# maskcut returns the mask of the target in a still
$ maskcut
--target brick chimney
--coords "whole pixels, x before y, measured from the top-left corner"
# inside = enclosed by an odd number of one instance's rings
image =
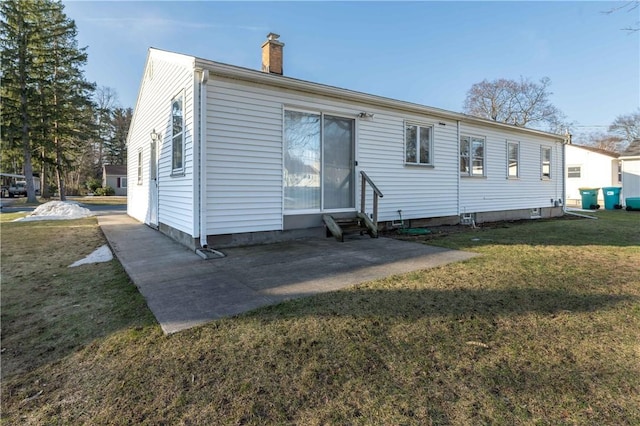
[[[284,43],[278,41],[279,35],[274,33],[269,33],[267,36],[267,41],[264,42],[262,46],[262,70],[263,72],[281,75],[283,74],[283,51]]]

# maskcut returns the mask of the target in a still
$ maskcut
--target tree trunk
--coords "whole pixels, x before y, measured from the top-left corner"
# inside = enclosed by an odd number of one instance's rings
[[[27,202],[32,203],[38,203],[35,194],[35,189],[33,181],[33,174],[31,152],[31,144],[29,130],[29,116],[27,108],[27,72],[26,68],[27,52],[27,40],[23,38],[19,46],[19,58],[20,98],[20,106],[22,122],[22,130],[21,135],[24,158],[24,171],[26,183],[27,195]],[[23,23],[21,19],[20,23],[21,27]]]
[[[66,194],[65,181],[63,172],[62,149],[59,139],[56,137],[54,140],[56,151],[56,175],[58,186],[60,201],[66,201]],[[57,123],[53,126],[57,127]]]
[[[49,186],[48,181],[48,172],[47,165],[45,157],[44,150],[43,149],[42,158],[42,166],[40,179],[41,187],[41,197],[46,199],[50,198]]]

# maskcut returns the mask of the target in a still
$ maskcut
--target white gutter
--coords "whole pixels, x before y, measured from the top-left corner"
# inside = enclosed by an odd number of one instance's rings
[[[201,71],[200,86],[200,116],[199,120],[200,128],[200,141],[199,153],[200,165],[199,182],[200,186],[199,191],[199,214],[200,246],[207,249],[207,211],[206,207],[207,195],[207,136],[206,132],[207,114],[207,84],[209,77],[209,71],[205,69]]]

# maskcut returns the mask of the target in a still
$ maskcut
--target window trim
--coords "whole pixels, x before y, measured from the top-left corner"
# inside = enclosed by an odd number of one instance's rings
[[[540,180],[553,180],[552,167],[553,158],[552,155],[552,146],[541,146],[540,151]],[[544,170],[545,161],[544,158],[544,154],[548,149],[549,155],[549,169],[548,176],[545,175]]]
[[[506,140],[506,175],[507,179],[520,179],[520,141]],[[510,146],[513,145],[516,147],[516,155],[515,162],[516,174],[511,176],[511,169]]]
[[[459,172],[461,177],[478,178],[486,178],[487,176],[486,164],[487,152],[486,154],[487,139],[485,136],[481,136],[469,134],[461,134],[458,142],[458,146]],[[482,170],[482,174],[473,174],[473,157],[472,153],[473,143],[473,139],[481,140],[483,145]],[[469,155],[466,157],[468,161],[469,165],[469,172],[464,172],[460,170],[462,155],[460,151],[461,143],[463,138],[469,138]]]
[[[137,185],[142,185],[143,181],[142,169],[143,157],[143,152],[141,147],[138,151],[138,155],[137,174]]]
[[[185,120],[185,100],[184,91],[181,91],[180,93],[171,99],[170,105],[171,127],[171,177],[184,176],[185,172]],[[181,101],[182,126],[182,130],[178,135],[174,135],[173,118],[173,106],[176,101]],[[181,157],[182,163],[179,168],[175,166],[174,145],[178,136],[180,138],[181,146]]]
[[[429,167],[434,167],[434,150],[435,128],[433,124],[424,122],[424,123],[406,120],[403,127],[404,165],[410,166]],[[416,162],[411,162],[407,161],[407,126],[416,126],[416,135],[415,148]],[[430,136],[428,146],[429,162],[424,163],[419,161],[420,157],[420,129],[430,129]]]
[[[581,176],[582,165],[568,165],[567,168],[567,178],[570,179],[579,179],[583,176]],[[571,176],[572,171],[569,170],[573,168],[574,169],[578,168],[577,169],[578,176]],[[577,172],[574,170],[573,173]]]

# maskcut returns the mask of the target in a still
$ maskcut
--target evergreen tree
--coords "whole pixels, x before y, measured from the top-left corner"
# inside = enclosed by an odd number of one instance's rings
[[[29,201],[35,201],[35,192],[33,186],[33,153],[37,152],[43,168],[43,178],[47,176],[46,164],[52,164],[56,173],[57,184],[61,200],[66,196],[65,173],[71,170],[79,145],[87,141],[92,128],[91,96],[94,86],[86,81],[82,69],[87,60],[86,48],[78,48],[76,39],[77,33],[75,23],[65,15],[60,1],[44,0],[13,0],[2,3],[0,7],[2,15],[2,47],[4,52],[2,62],[3,86],[3,125],[8,121],[10,127],[6,133],[15,142],[19,134],[23,150],[25,172]]]
[[[0,25],[0,46],[3,52],[0,62],[2,73],[2,84],[0,88],[0,94],[2,109],[1,115],[3,166],[7,160],[6,155],[15,154],[16,148],[20,150],[23,157],[23,171],[26,178],[27,196],[29,202],[36,202],[33,180],[32,155],[32,146],[30,136],[31,128],[34,120],[29,101],[33,99],[35,85],[31,75],[34,62],[33,47],[37,38],[37,3],[29,1],[8,1],[0,3],[0,11],[2,18]],[[13,171],[18,172],[16,164]]]
[[[106,146],[106,160],[107,164],[118,165],[126,165],[127,151],[126,143],[128,132],[132,117],[133,111],[131,108],[124,108],[118,107],[113,110],[112,120],[113,134]]]

